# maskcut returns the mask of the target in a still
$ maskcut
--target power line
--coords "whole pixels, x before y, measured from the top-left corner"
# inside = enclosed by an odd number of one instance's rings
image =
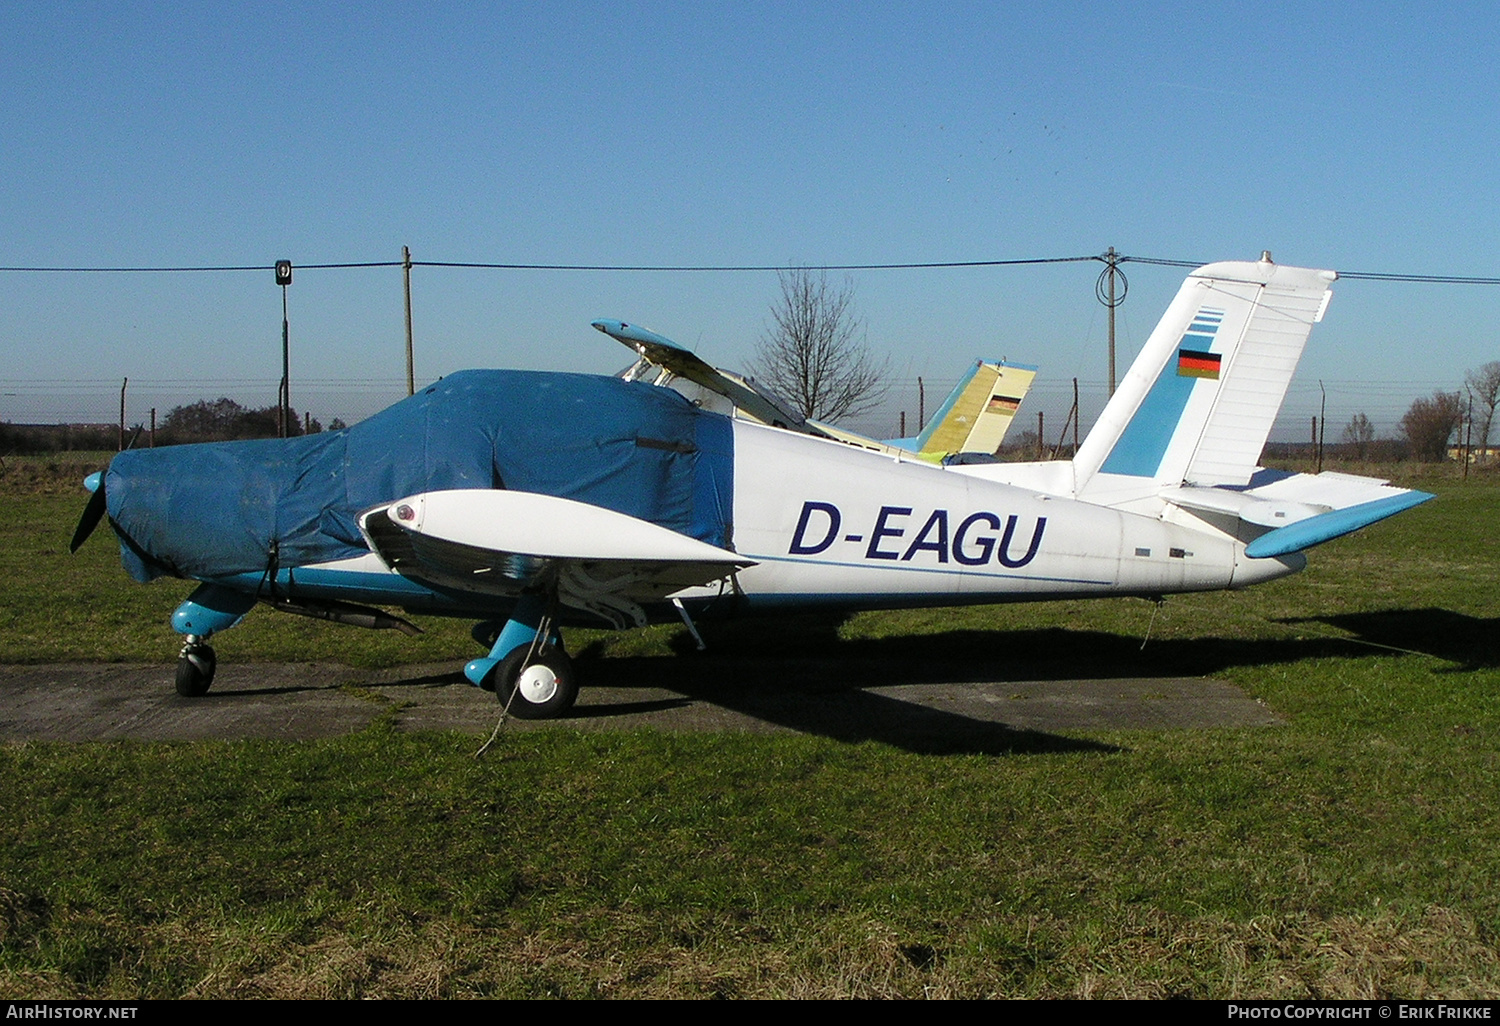
[[[1122,263],[1131,262],[1151,265],[1190,268],[1196,268],[1202,266],[1207,262],[1131,256],[1118,256],[1117,262]],[[1095,257],[1094,259],[1103,260],[1103,257]]]
[[[413,260],[411,266],[460,269],[591,272],[744,273],[802,270],[831,271],[859,271],[980,268],[1108,261],[1105,255],[1010,259],[806,265],[746,264],[682,264],[660,265],[584,264]],[[0,266],[0,272],[21,273],[78,273],[89,274],[262,272],[274,269],[272,264],[240,264],[230,265],[140,266]],[[1395,272],[1339,271],[1340,279],[1403,283],[1500,285],[1500,276],[1462,275],[1443,275]],[[297,270],[392,268],[405,266],[403,260],[308,263],[297,265]],[[1122,255],[1115,262],[1193,269],[1204,265],[1205,261]]]
[[[261,265],[166,266],[0,266],[0,272],[51,273],[169,273],[192,272],[261,272],[274,269],[274,264]],[[373,262],[341,262],[298,265],[296,270],[388,267],[401,267],[401,261],[377,261]]]
[[[652,272],[760,272],[806,270],[829,271],[962,268],[1050,264],[1093,261],[1100,257],[1086,256],[1000,260],[855,264],[799,265],[588,265],[413,261],[413,266],[521,270]]]
[[[1500,285],[1500,277],[1464,276],[1406,274],[1372,272],[1338,272],[1341,280],[1364,280],[1415,283]]]
[[[1362,280],[1410,283],[1500,285],[1500,276],[1438,275],[1386,272],[1338,271],[1340,280]],[[1123,256],[1118,262],[1130,262],[1161,266],[1192,268],[1203,266],[1204,262],[1145,257]]]
[[[616,272],[760,272],[798,270],[851,270],[930,269],[1034,265],[1091,261],[1101,259],[1095,255],[1064,257],[961,261],[814,265],[596,265],[412,260],[411,266],[478,269]],[[273,270],[273,265],[262,265],[166,266],[0,266],[0,272],[47,273],[166,273],[189,272],[240,272]],[[297,264],[296,270],[403,267],[404,260]]]

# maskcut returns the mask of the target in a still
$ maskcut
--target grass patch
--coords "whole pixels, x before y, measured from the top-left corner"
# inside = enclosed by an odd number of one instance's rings
[[[1305,574],[1250,591],[1169,599],[1140,651],[1152,607],[1139,601],[1070,602],[720,625],[708,640],[724,658],[823,653],[898,669],[932,657],[1004,664],[1015,679],[1101,675],[1211,675],[1237,683],[1287,718],[1275,729],[1087,732],[1080,741],[995,754],[917,752],[886,743],[807,735],[608,733],[558,728],[507,735],[486,760],[475,762],[471,736],[395,733],[385,720],[354,736],[305,742],[10,744],[0,755],[0,995],[7,997],[935,996],[1500,997],[1500,823],[1491,810],[1500,746],[1496,628],[1500,615],[1499,486],[1487,480],[1429,482],[1439,501],[1315,551]],[[190,584],[131,585],[101,536],[74,558],[65,556],[79,495],[0,498],[8,588],[0,600],[0,661],[173,658],[166,616]],[[222,659],[321,659],[361,666],[472,655],[466,625],[423,620],[437,628],[416,642],[260,612],[216,642]],[[681,632],[661,628],[618,635],[579,633],[569,640],[593,659],[673,655]]]

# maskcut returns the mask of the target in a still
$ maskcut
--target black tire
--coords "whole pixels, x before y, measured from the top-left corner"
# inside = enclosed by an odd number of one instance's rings
[[[521,719],[538,720],[557,718],[565,715],[572,707],[578,695],[577,679],[571,659],[557,646],[547,645],[525,670],[529,680],[511,700],[531,646],[524,645],[517,648],[500,663],[493,674],[497,697],[502,705],[508,704],[510,713]]]
[[[216,654],[210,646],[200,645],[183,654],[179,660],[175,682],[177,694],[184,697],[200,697],[208,692],[216,670]]]

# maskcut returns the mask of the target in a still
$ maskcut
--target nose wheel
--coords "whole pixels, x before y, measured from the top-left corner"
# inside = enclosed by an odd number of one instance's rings
[[[545,645],[533,656],[530,645],[523,645],[515,650],[495,668],[496,697],[516,716],[523,719],[548,719],[562,716],[573,706],[578,694],[577,681],[571,659],[557,646]]]
[[[213,680],[216,669],[216,655],[212,647],[190,635],[182,650],[177,668],[175,681],[177,694],[186,697],[199,697],[207,693]]]

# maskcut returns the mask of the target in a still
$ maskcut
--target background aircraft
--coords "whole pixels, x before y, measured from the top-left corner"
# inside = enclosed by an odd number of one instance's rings
[[[677,343],[639,326],[613,320],[597,320],[591,325],[637,352],[638,361],[619,376],[627,380],[638,380],[676,389],[702,408],[814,436],[832,439],[890,455],[901,449],[936,464],[957,453],[991,456],[997,453],[1019,406],[1029,390],[1036,373],[1035,367],[978,361],[968,369],[919,436],[883,441],[802,416],[783,399],[751,379],[710,365]]]
[[[556,630],[562,622],[627,627],[674,616],[684,619],[813,605],[852,609],[1168,593],[1243,587],[1301,570],[1306,549],[1432,498],[1365,477],[1273,473],[1256,464],[1312,325],[1327,307],[1334,272],[1279,266],[1263,260],[1212,264],[1191,273],[1073,460],[1028,464],[933,465],[897,448],[874,452],[818,436],[792,423],[780,427],[706,411],[673,390],[622,378],[512,371],[455,373],[350,429],[295,439],[194,445],[120,453],[103,474],[75,535],[74,549],[106,512],[120,541],[123,564],[141,582],[168,575],[203,581],[171,618],[186,640],[176,675],[179,693],[202,694],[214,676],[209,636],[234,625],[258,603],[362,626],[412,628],[378,605],[479,619],[490,651],[464,668],[471,682],[495,689],[519,716],[554,717],[572,706],[578,682]]]

